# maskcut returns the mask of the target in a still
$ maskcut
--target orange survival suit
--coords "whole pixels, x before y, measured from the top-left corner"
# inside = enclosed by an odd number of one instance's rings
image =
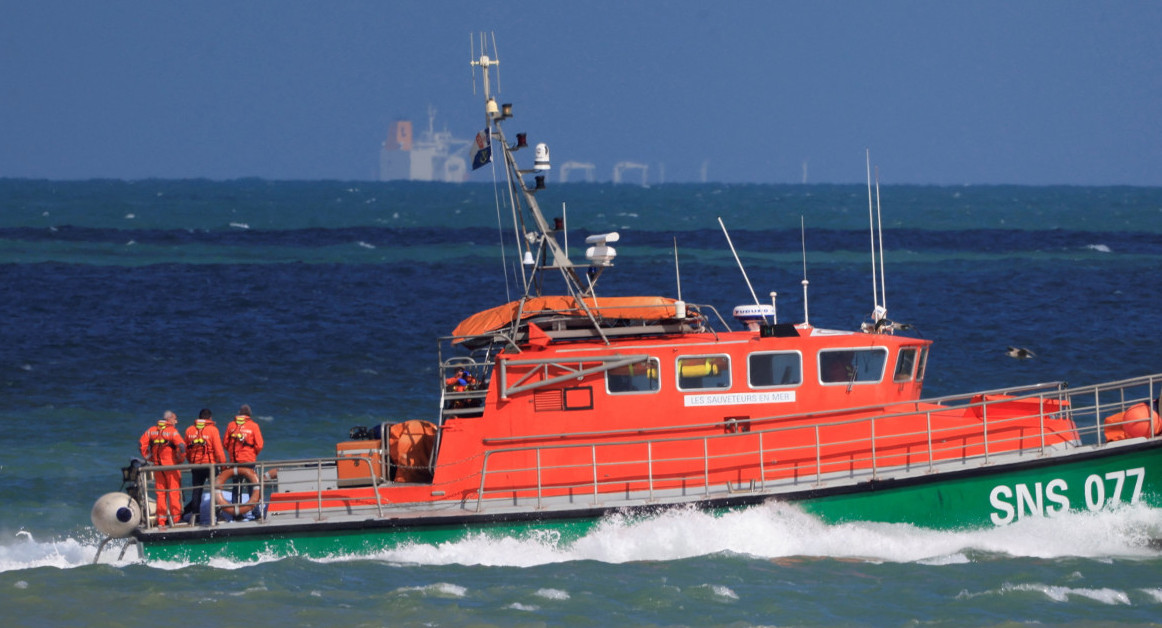
[[[150,463],[156,465],[175,465],[183,462],[185,453],[185,443],[179,431],[164,419],[160,419],[155,426],[148,428],[139,439],[141,455]],[[156,504],[157,522],[159,526],[165,525],[167,516],[176,522],[182,517],[181,482],[181,471],[171,471],[157,471],[152,473],[156,488]]]
[[[197,420],[185,430],[185,438],[187,461],[192,464],[220,464],[226,462],[225,452],[219,430],[212,419],[208,410],[204,410]],[[183,511],[188,514],[199,512],[203,493],[203,488],[210,476],[210,468],[196,468],[191,470],[191,498]]]
[[[225,449],[232,463],[248,463],[255,462],[264,445],[263,439],[259,425],[248,415],[240,414],[227,426],[224,441]]]
[[[185,438],[187,461],[192,464],[199,464],[210,463],[217,464],[226,462],[225,451],[220,433],[213,419],[203,419],[199,418],[185,430]]]

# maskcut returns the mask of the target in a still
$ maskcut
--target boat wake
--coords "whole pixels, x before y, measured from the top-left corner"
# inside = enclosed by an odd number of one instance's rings
[[[1158,539],[1162,539],[1162,510],[1136,505],[1095,513],[1069,513],[1050,518],[1030,518],[997,528],[941,532],[909,525],[866,522],[827,524],[789,504],[771,503],[716,515],[695,509],[669,510],[653,516],[608,516],[582,537],[568,542],[554,532],[539,531],[503,537],[481,531],[459,541],[436,544],[414,543],[375,552],[313,559],[318,562],[372,560],[411,565],[471,565],[525,567],[580,561],[615,563],[676,560],[716,554],[732,554],[772,560],[805,557],[939,565],[969,563],[998,556],[1042,558],[1158,558]],[[40,541],[24,530],[0,541],[0,572],[46,567],[70,568],[92,565],[99,540],[95,537]],[[132,548],[121,558],[119,545],[105,548],[100,563],[119,566],[138,563],[136,551]],[[246,561],[215,559],[208,564],[211,568],[234,569],[281,560],[279,556],[265,555]],[[150,562],[154,568],[179,569],[190,565],[178,562]]]
[[[380,552],[374,558],[403,563],[481,565],[526,567],[559,562],[592,560],[610,563],[671,560],[726,553],[769,559],[809,556],[884,562],[939,564],[967,563],[992,555],[1046,558],[1158,557],[1158,548],[1152,542],[1162,535],[1162,511],[1135,505],[1101,513],[1071,513],[1052,518],[1029,518],[1004,527],[958,531],[938,531],[905,524],[862,522],[829,525],[788,504],[772,503],[717,515],[693,509],[668,511],[649,518],[609,517],[584,537],[567,544],[550,534],[495,538],[482,533],[465,540],[437,545],[416,544]]]

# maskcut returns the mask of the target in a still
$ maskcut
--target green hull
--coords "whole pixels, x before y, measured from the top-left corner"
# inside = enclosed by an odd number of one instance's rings
[[[548,534],[564,542],[569,542],[585,535],[598,522],[597,516],[588,518],[543,520],[517,523],[496,523],[437,525],[412,528],[381,528],[335,531],[305,531],[283,534],[205,538],[174,541],[164,540],[146,540],[142,544],[145,559],[151,561],[170,561],[182,563],[205,563],[212,559],[248,561],[266,557],[300,556],[318,558],[345,556],[368,556],[384,550],[419,543],[434,545],[462,540],[477,534],[485,534],[499,538],[540,534]]]
[[[931,479],[874,482],[852,491],[809,497],[803,501],[803,509],[831,523],[861,520],[911,524],[935,529],[953,529],[1002,525],[1033,516],[1050,516],[1066,511],[1093,511],[1131,503],[1144,503],[1153,507],[1162,507],[1162,449],[1156,441],[1145,445],[1105,450],[1066,458],[1050,458],[1014,466],[985,467],[953,474],[940,474]]]
[[[979,528],[1003,525],[1032,516],[1050,516],[1066,511],[1102,510],[1119,504],[1140,503],[1162,508],[1162,440],[1139,445],[1113,448],[1061,458],[1043,458],[1017,464],[984,467],[899,480],[880,480],[839,487],[823,486],[792,494],[754,494],[700,502],[696,505],[711,510],[725,510],[777,499],[797,502],[807,511],[828,522],[869,521],[910,524],[935,529]],[[245,561],[267,556],[299,556],[320,557],[366,555],[412,543],[436,544],[454,542],[478,533],[500,537],[548,534],[566,544],[588,533],[607,511],[593,510],[582,512],[543,513],[542,518],[519,520],[464,517],[450,524],[429,520],[415,524],[341,529],[301,528],[246,535],[222,534],[192,539],[142,539],[146,560],[205,562],[215,557]],[[640,507],[645,511],[657,510],[658,505]]]

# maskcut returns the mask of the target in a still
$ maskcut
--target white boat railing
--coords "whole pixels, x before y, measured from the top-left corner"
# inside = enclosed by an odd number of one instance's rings
[[[716,423],[642,430],[566,433],[486,439],[475,488],[457,498],[464,508],[554,506],[583,500],[596,506],[648,501],[719,497],[740,492],[802,490],[882,478],[968,469],[998,462],[1051,455],[1062,450],[1106,446],[1106,418],[1142,403],[1153,405],[1162,390],[1162,374],[1073,389],[1054,383],[878,407],[850,409],[837,413],[728,418]],[[254,522],[261,525],[284,516],[300,522],[306,517],[319,521],[352,509],[381,519],[418,506],[389,499],[397,484],[386,478],[386,463],[372,456],[350,456],[259,462],[253,464],[144,466],[139,469],[138,484],[145,512],[155,493],[152,472],[203,469],[211,473],[206,489],[216,501],[218,476],[227,468],[250,467],[256,471],[262,493]],[[354,490],[338,498],[339,464],[358,464],[367,477],[344,475]],[[922,427],[903,430],[891,423],[904,420],[918,421]],[[463,484],[465,478],[437,478],[440,485]],[[220,524],[216,506],[203,524]],[[980,420],[979,430],[967,429],[965,420]],[[181,488],[183,505],[195,487]],[[155,528],[156,522],[147,514],[144,528]],[[1015,404],[1002,414],[997,404]],[[357,506],[335,506],[350,498]],[[1030,412],[1014,412],[1023,403]]]
[[[487,443],[512,445],[486,451],[475,502],[478,512],[493,498],[520,501],[522,495],[543,509],[550,497],[591,495],[594,504],[616,497],[618,491],[642,493],[647,500],[657,499],[659,486],[688,495],[691,488],[705,496],[749,490],[772,490],[793,486],[821,487],[828,482],[874,480],[887,473],[929,473],[987,465],[1001,455],[1044,456],[1057,447],[1105,446],[1105,419],[1142,402],[1153,406],[1162,388],[1162,374],[1158,374],[1069,390],[1062,382],[891,405],[889,413],[882,407],[857,408],[836,412],[778,416],[746,419],[750,431],[710,434],[706,430],[723,424],[663,428],[668,432],[702,429],[697,435],[608,438],[611,433],[581,433],[493,439]],[[900,432],[879,429],[892,421],[924,415],[925,430]],[[980,418],[979,440],[961,424],[942,428],[939,421],[954,416],[964,418],[969,412]],[[753,471],[750,489],[733,486],[726,474]],[[751,441],[745,448],[735,445],[713,454],[715,444],[724,440],[733,443]],[[697,451],[697,455],[659,456],[658,449]],[[535,485],[514,485],[509,477],[536,477]],[[1022,402],[1037,410],[1014,416],[1012,406]],[[852,438],[827,438],[827,432],[863,434]],[[516,445],[520,441],[551,439],[552,444]],[[781,445],[797,436],[801,441],[806,430],[811,442]],[[841,414],[867,416],[827,421],[822,418]],[[1070,418],[1069,430],[1046,424]],[[809,459],[811,464],[785,465],[782,461]],[[658,473],[665,466],[685,470],[678,473]],[[585,480],[545,481],[545,477],[580,478]],[[1000,418],[999,404],[1009,404],[1009,410]],[[797,419],[796,426],[779,425]],[[531,465],[521,465],[521,459],[531,459]],[[608,440],[592,442],[599,435]],[[1036,433],[1027,432],[1035,424]]]
[[[232,490],[233,484],[218,485],[218,476],[228,469],[248,468],[255,471],[261,498],[252,504],[247,502],[231,503],[227,507],[252,506],[258,514],[253,519],[260,522],[268,520],[270,503],[289,501],[284,499],[270,499],[275,490],[300,494],[292,503],[300,507],[311,502],[317,520],[322,521],[328,511],[324,506],[327,491],[337,488],[338,479],[337,469],[340,464],[348,465],[349,469],[366,469],[366,479],[362,475],[348,476],[346,480],[359,486],[373,488],[366,500],[373,501],[378,516],[383,517],[385,501],[378,489],[386,483],[377,467],[383,463],[371,456],[357,455],[346,456],[272,461],[259,461],[252,463],[145,465],[139,467],[137,475],[138,495],[145,514],[142,524],[146,529],[157,528],[153,499],[156,495],[154,476],[158,472],[175,471],[183,473],[195,470],[205,470],[210,474],[207,483],[201,486],[184,485],[178,490],[183,507],[190,502],[195,490],[202,487],[204,494],[209,494],[212,506],[209,510],[209,520],[197,523],[214,526],[222,522],[219,513],[218,492]],[[196,504],[195,516],[200,517],[200,504]],[[314,474],[313,479],[308,479],[303,473]],[[336,482],[336,486],[329,486],[328,481]],[[235,470],[234,478],[240,477]]]

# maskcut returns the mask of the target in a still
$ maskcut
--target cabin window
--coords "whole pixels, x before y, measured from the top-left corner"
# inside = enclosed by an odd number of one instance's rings
[[[607,391],[611,394],[653,393],[660,390],[659,367],[659,361],[655,358],[649,358],[648,360],[606,371],[606,379]]]
[[[896,382],[906,382],[912,379],[918,355],[918,349],[914,347],[905,347],[900,350],[893,379]]]
[[[925,347],[920,350],[916,378],[917,381],[923,381],[925,373],[928,354],[928,348]]]
[[[821,351],[818,356],[820,381],[825,384],[878,382],[882,380],[887,359],[887,349],[880,347],[878,348]]]
[[[749,383],[752,388],[759,388],[798,385],[802,383],[802,377],[801,354],[797,352],[766,352],[762,353],[753,353],[748,356],[748,371]]]
[[[706,389],[729,389],[731,384],[729,357],[724,355],[711,355],[709,356],[696,356],[682,357],[677,360],[678,386],[679,390]]]

